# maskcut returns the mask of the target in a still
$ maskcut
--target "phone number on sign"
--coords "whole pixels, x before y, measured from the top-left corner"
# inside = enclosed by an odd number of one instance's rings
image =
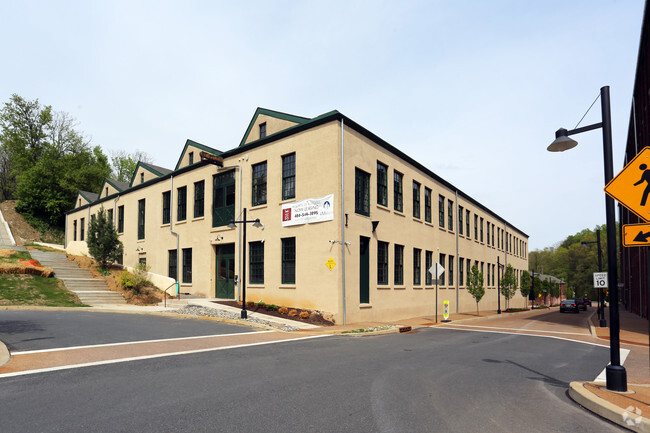
[[[299,218],[312,216],[320,214],[318,210],[314,210],[316,211],[305,212],[293,214],[294,218]]]

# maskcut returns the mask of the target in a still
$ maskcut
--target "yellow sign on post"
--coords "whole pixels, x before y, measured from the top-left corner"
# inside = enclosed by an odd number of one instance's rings
[[[443,316],[444,318],[443,322],[450,322],[449,317],[449,308],[450,302],[447,300],[446,299],[443,303]]]
[[[605,188],[605,192],[631,211],[646,221],[650,221],[650,181],[650,147],[645,147],[624,167],[622,171],[609,182]]]
[[[650,224],[645,223],[643,224],[631,224],[623,225],[623,237],[622,242],[624,247],[646,246],[650,246]]]
[[[327,260],[326,265],[330,271],[335,267],[336,263],[332,257],[331,257]]]

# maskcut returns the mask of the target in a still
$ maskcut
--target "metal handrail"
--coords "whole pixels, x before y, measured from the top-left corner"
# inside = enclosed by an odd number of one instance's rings
[[[167,291],[171,288],[177,285],[177,282],[174,282],[174,283],[164,290],[164,297],[163,295],[164,301],[164,308],[166,308]]]

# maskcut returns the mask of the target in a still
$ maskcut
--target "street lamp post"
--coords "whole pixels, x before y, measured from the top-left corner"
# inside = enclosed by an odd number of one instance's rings
[[[243,241],[242,260],[243,264],[242,269],[242,276],[241,280],[242,288],[242,304],[241,319],[247,319],[246,300],[246,292],[245,288],[246,274],[246,228],[248,223],[252,223],[254,227],[263,227],[259,219],[251,220],[246,220],[246,207],[243,210],[243,219],[239,221],[234,220],[229,223],[228,227],[235,228],[237,224],[243,224]]]
[[[600,239],[600,229],[596,230],[597,237],[596,241],[581,241],[581,247],[585,247],[589,244],[597,243],[598,253],[598,264],[599,272],[602,272],[602,253]],[[600,327],[606,327],[606,321],[604,311],[604,297],[603,293],[602,288],[598,287],[598,292],[599,300],[598,298],[599,306],[599,323]]]
[[[534,270],[532,271],[531,286],[529,294],[529,300],[531,300],[531,310],[535,309],[534,308],[535,295],[534,290],[534,284],[535,272]]]
[[[627,391],[627,377],[625,368],[620,365],[620,329],[618,303],[618,278],[617,271],[615,207],[613,198],[605,193],[608,254],[608,273],[610,310],[610,364],[606,368],[606,381],[608,390],[622,392]],[[556,139],[547,149],[553,152],[561,152],[575,147],[578,143],[567,136],[597,129],[602,127],[603,140],[605,186],[613,179],[613,159],[611,121],[609,86],[604,86],[600,90],[602,122],[568,131],[562,127],[556,133]]]

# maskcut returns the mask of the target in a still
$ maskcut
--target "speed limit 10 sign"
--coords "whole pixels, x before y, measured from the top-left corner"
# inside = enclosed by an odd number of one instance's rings
[[[593,272],[594,284],[594,288],[607,288],[608,286],[608,273],[606,272],[595,272],[594,274]]]

